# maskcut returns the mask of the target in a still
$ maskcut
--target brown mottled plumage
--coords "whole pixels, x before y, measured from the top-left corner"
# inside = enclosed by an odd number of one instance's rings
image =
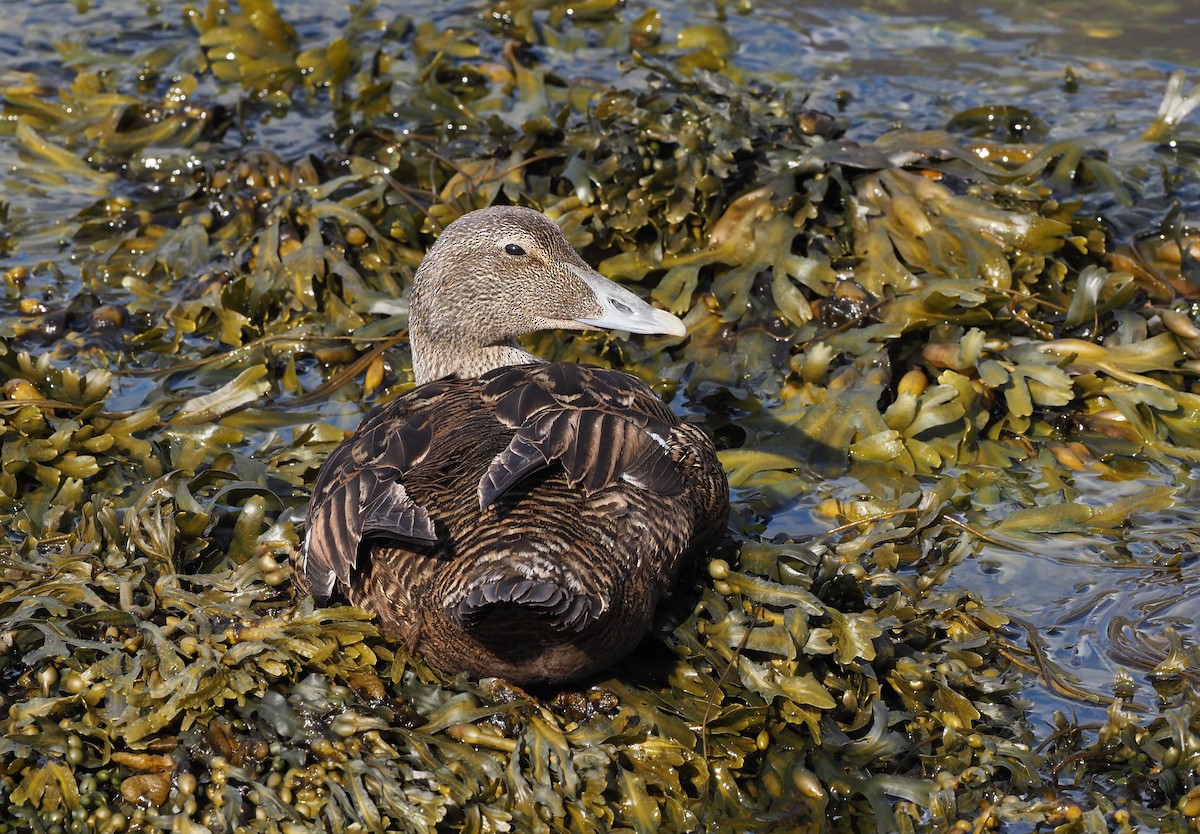
[[[680,422],[643,382],[628,374],[581,365],[541,362],[512,343],[515,336],[540,329],[610,327],[642,332],[687,333],[679,321],[591,271],[549,219],[529,209],[496,207],[468,214],[449,226],[423,261],[415,279],[410,316],[410,338],[418,387],[375,412],[331,455],[318,476],[308,512],[308,527],[298,566],[305,582],[322,598],[339,589],[353,602],[377,612],[383,626],[443,670],[504,677],[518,683],[565,682],[604,668],[629,653],[648,628],[655,607],[689,557],[714,545],[726,525],[729,492],[712,443],[698,428]]]

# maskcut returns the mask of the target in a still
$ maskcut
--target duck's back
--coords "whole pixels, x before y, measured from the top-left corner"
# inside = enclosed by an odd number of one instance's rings
[[[498,369],[475,379],[443,379],[418,387],[367,418],[354,436],[335,451],[319,475],[309,512],[302,570],[315,593],[328,596],[337,585],[351,601],[377,612],[384,626],[444,670],[505,677],[519,683],[571,680],[607,666],[629,652],[645,633],[657,603],[691,553],[714,546],[728,515],[727,487],[711,441],[696,427],[681,423],[645,384],[628,374],[575,364],[539,363]]]

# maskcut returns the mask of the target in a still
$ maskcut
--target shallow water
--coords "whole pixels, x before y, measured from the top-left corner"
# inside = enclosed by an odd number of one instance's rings
[[[1027,127],[994,126],[994,135],[1027,133],[1036,141],[1079,139],[1106,152],[1115,169],[1139,180],[1182,178],[1168,201],[1152,188],[1143,204],[1112,210],[1132,235],[1153,229],[1178,200],[1182,219],[1200,223],[1200,167],[1193,143],[1200,141],[1200,113],[1194,113],[1177,133],[1181,142],[1158,145],[1139,139],[1158,108],[1170,72],[1186,68],[1196,83],[1200,9],[1195,3],[1144,2],[1131,19],[1126,2],[1002,3],[972,13],[965,4],[925,2],[806,4],[769,0],[748,4],[673,0],[660,4],[665,38],[697,24],[721,21],[735,41],[732,74],[760,75],[807,96],[807,106],[837,114],[851,138],[868,141],[893,128],[940,129],[965,110],[998,105],[1023,108],[1034,117]],[[1150,710],[1171,697],[1153,688],[1147,674],[1168,652],[1168,627],[1194,642],[1200,614],[1200,476],[1187,464],[1172,460],[1128,459],[1108,478],[1036,464],[975,476],[988,481],[964,522],[985,530],[1028,501],[1073,501],[1096,506],[1165,486],[1177,488],[1174,507],[1137,514],[1126,527],[1028,537],[1008,546],[988,541],[954,570],[952,581],[997,602],[1030,630],[1011,631],[1016,654],[1036,636],[1058,685],[1051,685],[1031,657],[1026,694],[1035,704],[1031,720],[1049,729],[1052,711],[1062,710],[1084,721],[1101,719],[1118,674],[1131,677],[1122,692]],[[5,9],[5,29],[19,36],[0,38],[0,85],[68,83],[75,73],[62,65],[56,43],[78,44],[71,62],[110,62],[118,73],[152,50],[176,48],[176,10],[133,0],[70,3],[42,0]],[[21,207],[16,230],[36,229],[0,267],[40,263],[29,284],[48,302],[71,298],[82,285],[69,246],[54,233],[57,223],[87,209],[102,191],[88,174],[52,174],[27,167],[11,144],[0,140],[0,163],[6,170],[4,200]],[[264,146],[290,160],[329,144],[330,126],[321,114],[296,106],[242,132],[230,130],[223,142]],[[812,510],[827,497],[851,500],[869,494],[869,481],[832,472],[802,496],[772,509],[762,534],[801,538],[823,532],[830,524]],[[304,40],[327,41],[347,19],[341,0],[282,0],[277,4]],[[545,56],[562,73],[606,80],[617,72],[601,48]],[[478,5],[389,0],[378,5],[385,12],[450,21]],[[110,408],[134,408],[151,394],[156,384],[131,376],[118,383]],[[320,407],[323,418],[343,428],[354,425],[360,408],[338,401]],[[123,298],[121,284],[100,281],[104,300]],[[648,6],[630,2],[626,14],[636,15]],[[135,200],[154,196],[130,191]]]
[[[1196,59],[1195,42],[1200,33],[1200,6],[1169,2],[1140,4],[1134,17],[1122,0],[1068,4],[1000,3],[980,9],[949,2],[848,2],[835,5],[768,0],[752,3],[662,2],[664,37],[702,22],[722,22],[736,43],[735,66],[808,94],[807,106],[840,114],[850,137],[867,140],[896,127],[940,128],[961,111],[994,104],[1023,107],[1041,119],[1043,141],[1080,138],[1106,149],[1121,168],[1170,163],[1170,151],[1137,139],[1157,110],[1168,73]],[[979,556],[956,569],[956,580],[1004,604],[1044,635],[1052,659],[1085,690],[1103,699],[1110,692],[1113,672],[1123,669],[1133,675],[1139,702],[1153,702],[1142,666],[1130,662],[1162,651],[1161,629],[1169,624],[1186,635],[1200,618],[1199,489],[1194,478],[1175,509],[1140,520],[1136,527],[1102,538],[1048,536],[1028,555],[985,544]],[[136,56],[177,43],[171,7],[128,0],[70,3],[40,0],[6,9],[6,26],[20,37],[0,39],[0,79],[28,71],[44,84],[71,78],[71,71],[55,72],[57,41],[76,42],[82,62]],[[30,186],[19,198],[32,226],[78,212],[94,199],[90,187],[50,188],[0,145],[0,160]],[[328,141],[321,124],[300,107],[267,121],[250,140],[290,159]],[[343,2],[286,0],[277,5],[304,39],[323,40],[346,19]],[[824,488],[777,512],[768,532],[804,536],[820,530],[810,511],[824,496],[854,494],[854,484],[843,490]],[[379,8],[415,18],[450,19],[473,6],[391,0]],[[1044,709],[1089,710],[1031,678],[1030,693]],[[598,49],[595,63],[574,51],[569,69],[604,80],[615,72]],[[48,234],[42,246],[26,238],[17,260],[54,259],[62,247]],[[1179,472],[1146,473],[1119,486],[1125,490],[1172,483]],[[141,400],[149,384],[133,379],[124,383],[114,405]],[[1110,496],[1115,485],[1083,482],[1072,485],[1084,501],[1093,495]],[[72,279],[55,278],[43,288],[51,297],[69,297],[76,287]],[[1200,210],[1200,178],[1193,178],[1183,213],[1195,217]],[[1200,135],[1195,114],[1182,134]],[[355,414],[327,417],[352,426]],[[1037,473],[1016,472],[1014,480],[1037,479]],[[1004,515],[1003,502],[984,515]],[[630,3],[628,14],[638,14],[644,4]]]
[[[1139,4],[1136,14],[1122,1],[1066,4],[998,3],[986,8],[948,2],[843,2],[836,5],[762,0],[747,14],[736,13],[737,4],[678,4],[681,22],[717,18],[716,8],[725,7],[724,21],[739,44],[737,64],[810,92],[807,105],[843,116],[851,137],[867,140],[896,127],[939,129],[961,111],[995,104],[1023,107],[1041,119],[1045,141],[1081,138],[1108,151],[1116,164],[1131,168],[1174,164],[1173,151],[1138,139],[1156,113],[1168,75],[1177,69],[1200,70],[1200,5],[1174,2]],[[955,569],[954,579],[996,601],[1037,631],[1046,646],[1048,660],[1101,704],[1066,697],[1032,676],[1028,692],[1043,717],[1056,709],[1098,721],[1112,692],[1115,673],[1131,674],[1139,703],[1153,708],[1156,698],[1147,678],[1147,665],[1165,654],[1164,627],[1194,638],[1200,619],[1200,478],[1186,466],[1144,463],[1137,478],[1119,484],[1080,475],[1067,488],[1082,503],[1101,503],[1131,492],[1183,482],[1175,507],[1105,536],[1047,535],[1023,553],[985,543],[978,555]],[[772,519],[769,533],[814,534],[822,523],[809,512],[825,495],[840,493],[822,488]],[[1200,220],[1200,184],[1195,161],[1181,160],[1193,173],[1185,190],[1184,216]],[[1008,472],[1014,484],[1043,480],[1038,472]],[[1001,501],[981,514],[995,521],[1014,505]],[[1193,114],[1182,134],[1200,138],[1200,114]],[[1163,206],[1132,207],[1150,217]],[[840,495],[856,494],[852,484]]]

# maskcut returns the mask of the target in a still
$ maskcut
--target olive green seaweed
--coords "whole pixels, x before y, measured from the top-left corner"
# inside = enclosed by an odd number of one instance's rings
[[[1174,215],[1123,236],[1096,218],[1135,206],[1143,184],[1081,140],[1038,144],[1045,125],[1013,142],[976,133],[998,117],[1038,121],[1024,109],[971,109],[940,129],[850,141],[835,117],[806,108],[802,92],[743,71],[729,29],[611,0],[510,0],[417,20],[358,2],[320,38],[269,0],[148,9],[132,52],[110,53],[79,36],[50,44],[57,80],[33,70],[0,74],[0,258],[5,290],[0,341],[0,832],[789,831],[1194,830],[1200,815],[1200,648],[1193,634],[1157,623],[1147,639],[1119,643],[1159,697],[1148,709],[1123,670],[1108,692],[1068,675],[1013,606],[961,589],[952,571],[988,555],[1031,556],[1050,533],[1085,550],[1143,522],[1170,523],[1175,550],[1153,566],[1169,582],[1195,554],[1193,464],[1200,455],[1200,294],[1185,273],[1200,242]],[[591,333],[534,335],[527,346],[544,357],[625,367],[716,436],[734,500],[729,535],[662,608],[651,637],[617,670],[565,692],[523,692],[497,679],[448,678],[378,631],[366,611],[296,596],[288,561],[316,469],[368,408],[411,386],[404,295],[422,255],[445,223],[497,201],[530,205],[550,215],[591,263],[686,319],[686,342]],[[1035,727],[1025,689],[1036,681],[1077,703],[1108,708],[1103,724],[1089,726],[1058,712],[1050,729]],[[1191,105],[1177,78],[1148,140],[1176,129]]]

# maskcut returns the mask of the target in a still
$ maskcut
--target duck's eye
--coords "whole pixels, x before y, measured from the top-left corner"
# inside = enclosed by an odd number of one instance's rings
[[[510,255],[515,256],[522,256],[526,255],[526,251],[519,245],[514,243],[510,243],[505,246],[505,252]]]

